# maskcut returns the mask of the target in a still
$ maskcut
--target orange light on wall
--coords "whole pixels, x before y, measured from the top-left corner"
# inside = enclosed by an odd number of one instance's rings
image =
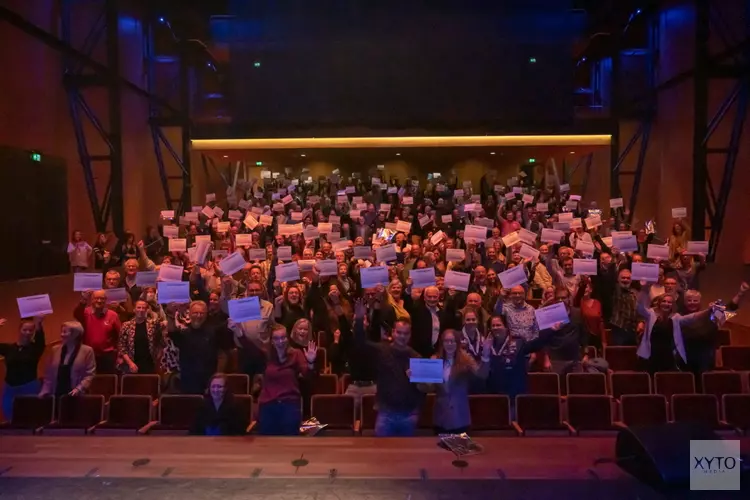
[[[364,137],[342,138],[269,138],[247,139],[204,139],[192,141],[192,148],[199,151],[258,149],[304,149],[351,148],[464,147],[509,146],[575,146],[579,145],[596,146],[610,146],[611,135],[529,135],[527,136],[452,136],[416,137]]]

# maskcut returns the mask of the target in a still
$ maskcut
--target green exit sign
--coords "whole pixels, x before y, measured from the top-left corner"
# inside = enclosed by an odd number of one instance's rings
[[[528,161],[528,163],[534,163],[536,162],[535,158],[529,158]]]
[[[33,161],[37,162],[41,162],[42,159],[41,154],[37,153],[31,153],[30,155],[30,159]]]
[[[256,161],[256,166],[262,166],[263,164],[263,162],[261,161]]]

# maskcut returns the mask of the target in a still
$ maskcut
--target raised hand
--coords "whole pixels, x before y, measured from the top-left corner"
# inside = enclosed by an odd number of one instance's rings
[[[366,313],[366,306],[364,300],[361,298],[359,298],[355,300],[355,318],[359,319],[363,319],[365,317]]]
[[[490,354],[492,351],[493,342],[494,340],[491,334],[484,338],[482,345],[482,359],[489,360]]]
[[[307,346],[304,353],[308,363],[312,365],[315,361],[317,356],[317,347],[314,341],[310,341]]]

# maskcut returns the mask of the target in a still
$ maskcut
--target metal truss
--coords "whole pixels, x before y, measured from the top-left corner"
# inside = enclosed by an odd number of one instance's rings
[[[723,64],[709,53],[709,43],[712,33],[726,46],[731,46],[733,40],[718,6],[708,0],[696,0],[695,72],[694,87],[693,188],[692,239],[703,240],[708,236],[709,246],[709,259],[714,261],[720,240],[728,201],[733,185],[732,181],[750,98],[750,46],[747,42],[750,37],[750,23],[746,23],[745,41],[740,44],[743,48],[729,63]],[[716,79],[735,80],[732,89],[709,121],[709,84]],[[734,107],[734,115],[728,144],[717,146],[710,144],[713,134],[730,112]],[[724,158],[717,192],[709,171],[711,158]],[[745,0],[746,20],[750,15],[750,0]]]
[[[181,213],[190,209],[191,203],[192,174],[190,150],[191,134],[191,122],[190,118],[191,98],[190,60],[186,43],[175,39],[179,57],[166,59],[157,54],[155,39],[155,31],[160,23],[171,30],[169,23],[163,18],[152,17],[144,25],[144,59],[146,66],[147,91],[154,95],[164,93],[164,100],[170,100],[177,92],[182,112],[177,118],[164,116],[162,107],[153,102],[149,102],[149,124],[153,147],[166,207]],[[157,77],[160,65],[167,64],[176,61],[179,65],[178,74],[165,91],[158,88]],[[179,127],[182,146],[178,152],[164,132],[165,127]],[[180,171],[168,168],[164,155],[165,149]],[[176,180],[180,183],[179,194],[173,195]]]

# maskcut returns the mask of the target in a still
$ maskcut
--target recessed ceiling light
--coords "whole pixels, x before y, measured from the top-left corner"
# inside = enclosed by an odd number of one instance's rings
[[[305,157],[306,155],[304,153],[299,155],[302,157]]]
[[[574,151],[570,151],[569,155],[570,154],[575,154],[575,152]]]
[[[400,156],[402,154],[400,153],[396,153],[396,156]]]
[[[497,153],[493,152],[490,152],[490,155],[494,155]]]
[[[228,158],[228,155],[223,155],[223,158]]]

